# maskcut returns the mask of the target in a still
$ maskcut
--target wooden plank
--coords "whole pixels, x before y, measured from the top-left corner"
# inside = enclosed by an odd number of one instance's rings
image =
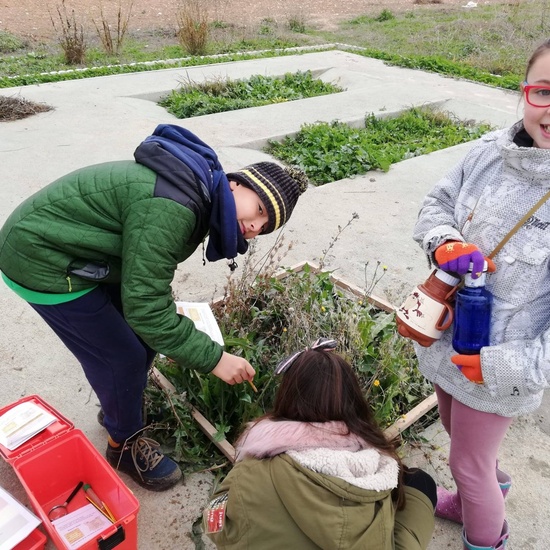
[[[194,406],[190,405],[193,417],[198,423],[200,428],[224,455],[234,464],[236,454],[235,449],[225,438],[218,440],[215,437],[217,431],[213,425]],[[152,370],[152,375],[159,387],[160,387],[169,393],[177,394],[175,386],[154,366]]]
[[[384,431],[387,437],[391,439],[393,438],[410,426],[434,407],[436,406],[437,402],[436,394],[433,393],[412,409]]]

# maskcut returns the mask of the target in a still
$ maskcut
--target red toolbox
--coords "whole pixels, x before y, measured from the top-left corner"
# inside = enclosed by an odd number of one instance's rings
[[[46,536],[38,529],[36,529],[31,532],[31,534],[13,548],[13,550],[44,550],[47,540]]]
[[[73,424],[37,395],[31,395],[23,398],[17,402],[0,409],[0,415],[22,402],[31,401],[53,415],[58,419],[12,452],[0,444],[0,452],[8,463],[13,467],[29,498],[36,514],[40,517],[46,530],[58,549],[63,550],[67,547],[48,517],[48,513],[54,506],[64,503],[66,498],[80,481],[90,484],[98,496],[107,504],[115,519],[114,523],[103,531],[95,538],[80,546],[78,550],[109,550],[115,548],[119,550],[137,550],[137,517],[139,509],[139,502],[103,457],[80,430],[74,428]],[[88,504],[84,491],[80,490],[69,505],[69,512]]]

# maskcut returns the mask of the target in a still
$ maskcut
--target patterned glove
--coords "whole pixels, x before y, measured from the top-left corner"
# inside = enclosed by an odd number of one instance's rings
[[[480,250],[475,245],[457,241],[448,241],[436,248],[434,256],[437,263],[442,270],[456,273],[461,275],[467,273],[469,270],[470,261],[473,263],[473,274],[472,278],[478,278],[483,271],[484,261],[488,261],[488,272],[494,272],[496,268],[492,260],[484,257]]]
[[[483,384],[484,382],[482,374],[480,355],[455,355],[451,357],[451,360],[458,368],[467,379],[478,384]]]

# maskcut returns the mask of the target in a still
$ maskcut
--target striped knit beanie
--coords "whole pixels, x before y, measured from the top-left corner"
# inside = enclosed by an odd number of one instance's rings
[[[283,167],[271,162],[260,162],[248,166],[236,172],[226,174],[228,180],[237,182],[255,191],[266,207],[268,215],[268,222],[262,234],[270,233],[284,225],[288,221],[300,195],[307,189],[308,179],[305,173],[296,167]]]

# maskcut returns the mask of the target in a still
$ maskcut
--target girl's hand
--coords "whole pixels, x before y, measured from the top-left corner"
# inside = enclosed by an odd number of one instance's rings
[[[211,372],[213,374],[225,382],[231,385],[253,380],[255,373],[254,369],[246,359],[224,352],[223,353],[217,365]]]
[[[455,364],[465,377],[471,381],[480,384],[484,383],[481,367],[480,354],[476,355],[455,355],[451,357],[451,361]]]
[[[494,272],[496,269],[494,262],[489,258],[485,258],[476,245],[457,241],[448,241],[436,248],[434,256],[437,263],[442,270],[456,273],[462,275],[468,272],[470,264],[473,263],[472,278],[477,279],[483,271],[484,261],[488,261],[488,272]]]

